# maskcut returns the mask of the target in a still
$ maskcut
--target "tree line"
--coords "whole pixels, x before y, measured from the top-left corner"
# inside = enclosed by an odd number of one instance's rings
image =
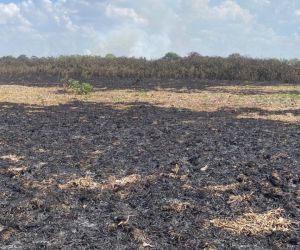
[[[300,62],[296,59],[289,60],[269,59],[261,59],[246,57],[237,54],[233,54],[227,57],[220,57],[216,56],[212,57],[199,55],[197,52],[193,52],[186,56],[182,57],[173,52],[169,52],[162,58],[153,60],[149,60],[142,58],[117,57],[110,53],[104,57],[98,56],[81,56],[77,55],[71,56],[49,57],[29,57],[22,55],[16,58],[10,56],[0,57],[0,79],[45,79],[53,79],[58,80],[70,78],[79,79],[111,78],[142,79],[150,78],[169,79],[184,79],[223,80],[258,81],[271,81],[294,82],[299,81],[300,77]]]

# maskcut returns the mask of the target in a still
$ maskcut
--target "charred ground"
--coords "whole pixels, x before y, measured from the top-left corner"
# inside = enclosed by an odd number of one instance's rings
[[[187,84],[177,82],[173,90],[171,84],[143,85],[134,86],[118,83],[109,89],[108,84],[99,83],[95,93],[86,97],[72,96],[59,87],[2,85],[0,101],[0,249],[131,249],[151,247],[155,249],[295,249],[299,248],[300,190],[300,126],[299,120],[300,104],[297,85],[253,85],[239,86],[222,84],[194,83],[195,87],[186,88]]]

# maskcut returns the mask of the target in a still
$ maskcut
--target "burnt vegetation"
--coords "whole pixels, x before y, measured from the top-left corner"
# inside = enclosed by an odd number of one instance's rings
[[[299,228],[297,222],[299,218],[299,125],[279,122],[236,118],[245,110],[218,110],[214,112],[194,112],[186,109],[162,108],[144,103],[131,103],[126,110],[117,109],[109,104],[82,102],[78,101],[51,107],[5,103],[0,103],[1,153],[0,163],[1,193],[0,244],[8,249],[59,249],[63,246],[67,249],[120,249],[144,249],[149,246],[155,249],[240,249],[241,244],[247,249],[295,249],[299,243]]]
[[[168,78],[177,79],[225,80],[254,81],[271,81],[294,82],[300,80],[300,62],[296,59],[289,60],[269,59],[257,59],[245,57],[238,54],[233,54],[227,57],[214,57],[202,56],[196,52],[191,52],[188,56],[182,57],[172,52],[168,52],[164,57],[154,60],[148,60],[144,58],[137,58],[117,57],[110,53],[104,57],[98,56],[67,56],[40,58],[36,57],[29,57],[22,55],[16,58],[9,56],[0,58],[0,75],[2,80],[19,79],[25,80],[30,79],[44,80],[49,78],[55,80],[66,78],[71,78],[87,80],[94,78],[111,78],[144,79],[155,78],[164,79]]]

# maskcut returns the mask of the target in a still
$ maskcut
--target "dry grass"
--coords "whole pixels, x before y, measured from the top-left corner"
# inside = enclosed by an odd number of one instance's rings
[[[0,156],[0,159],[4,160],[8,160],[16,163],[23,159],[23,157],[17,155],[11,154],[8,155]]]
[[[130,221],[130,217],[132,217],[130,214],[125,221],[125,219],[120,221],[119,223],[112,223],[108,224],[108,230],[110,231],[114,231],[121,227],[122,228],[127,228],[127,229],[130,233],[131,237],[138,243],[140,244],[140,245],[139,249],[143,249],[146,247],[150,248],[153,247],[153,246],[150,239],[147,237],[144,231],[136,227],[133,227],[129,221]]]
[[[121,188],[129,188],[135,185],[142,185],[146,183],[155,183],[159,179],[164,177],[171,178],[175,178],[169,174],[163,173],[159,173],[157,174],[143,176],[136,174],[129,175],[122,178],[117,178],[114,176],[109,177],[108,179],[101,182],[97,182],[90,176],[81,177],[72,179],[63,184],[59,184],[58,187],[63,190],[70,189],[82,189],[93,190],[97,189],[102,190]],[[53,178],[45,180],[40,181],[34,180],[23,182],[23,186],[27,188],[33,188],[44,189],[52,187],[57,183],[56,179],[60,177],[53,174]],[[124,199],[128,197],[130,193],[126,190],[118,190],[116,194],[119,198]],[[13,172],[14,174],[18,174],[26,170],[27,168],[22,167],[18,168],[13,168],[6,171]],[[182,179],[182,176],[178,176],[177,175],[178,179]]]
[[[141,244],[141,247],[153,247],[150,240],[148,238],[143,230],[137,228],[133,228],[132,233],[132,237],[133,235],[134,240]]]
[[[202,249],[205,250],[217,250],[218,248],[214,245],[211,243],[205,243]]]
[[[219,185],[210,185],[203,187],[195,187],[186,182],[181,187],[182,189],[187,190],[202,191],[200,192],[205,191],[214,195],[222,195],[222,193],[229,192],[236,190],[242,184],[238,183],[235,183]],[[231,196],[234,197],[234,195]],[[235,197],[236,199],[238,198],[236,197]]]
[[[249,118],[253,119],[268,120],[275,121],[279,121],[291,123],[299,123],[300,120],[299,117],[291,113],[287,113],[283,115],[262,115],[258,113],[254,112],[256,113],[244,113],[237,116],[237,118],[244,119],[249,119]]]
[[[179,173],[180,169],[179,165],[177,163],[175,166],[171,171],[176,175]]]
[[[184,190],[195,190],[195,188],[191,185],[187,183],[184,184],[180,187]]]
[[[64,184],[60,185],[59,186],[60,189],[68,189],[75,188],[88,189],[92,190],[95,189],[102,189],[100,190],[109,189],[113,189],[116,187],[124,187],[140,183],[142,179],[140,175],[134,174],[118,179],[113,176],[113,177],[108,178],[108,180],[100,183],[101,182],[96,182],[90,177],[89,176],[76,179],[70,181]]]
[[[78,188],[85,189],[95,189],[101,187],[101,184],[93,181],[91,177],[87,176],[88,177],[84,177],[72,180],[64,184],[59,185],[59,188],[62,189]]]
[[[24,173],[27,169],[27,167],[23,166],[19,166],[21,167],[11,167],[7,169],[7,173],[12,174],[10,175],[15,175],[17,176]]]
[[[238,188],[240,184],[238,183],[230,183],[232,184],[216,185],[212,185],[205,187],[205,189],[211,192],[219,193],[232,191]]]
[[[249,193],[251,194],[235,195],[230,195],[228,200],[227,202],[228,204],[239,203],[246,201],[250,201],[253,197],[253,193]]]
[[[245,213],[241,216],[236,219],[215,219],[210,221],[214,226],[218,227],[235,234],[259,235],[263,234],[267,234],[271,233],[275,231],[288,231],[292,222],[285,218],[281,217],[283,210],[281,209],[274,209],[262,214],[258,214],[253,212]]]
[[[30,87],[15,85],[0,85],[0,102],[17,103],[28,105],[50,106],[68,103],[75,100],[99,103],[108,103],[117,109],[126,109],[131,107],[130,103],[137,102],[144,102],[161,107],[174,107],[180,109],[188,109],[194,111],[213,112],[221,109],[258,108],[266,111],[264,115],[256,112],[237,114],[240,119],[248,118],[270,120],[283,121],[293,123],[300,123],[300,117],[291,112],[300,108],[300,98],[296,98],[294,94],[279,94],[300,91],[299,87],[295,85],[283,85],[265,86],[226,86],[212,87],[202,90],[197,90],[186,92],[175,91],[172,89],[157,89],[142,92],[137,90],[99,90],[94,92],[87,96],[78,96],[71,94],[63,94],[59,93],[62,89],[58,87]],[[283,111],[283,114],[267,114],[268,111]]]
[[[172,199],[174,200],[170,200],[167,205],[166,205],[162,207],[169,210],[173,210],[177,212],[182,212],[189,208],[193,208],[194,207],[190,202],[186,201],[181,201],[177,199]]]
[[[10,239],[16,232],[14,229],[9,227],[10,228],[7,228],[1,231],[0,233],[0,237],[2,241],[6,241]]]
[[[40,181],[35,181],[37,180],[26,182],[24,182],[23,185],[25,188],[30,188],[45,189],[50,188],[54,183],[54,179],[51,178],[51,179]]]
[[[123,187],[129,185],[136,184],[140,182],[141,182],[142,178],[141,176],[137,174],[133,174],[120,179],[115,179],[117,178],[113,177],[109,180],[108,184],[112,184],[110,185],[115,186]]]

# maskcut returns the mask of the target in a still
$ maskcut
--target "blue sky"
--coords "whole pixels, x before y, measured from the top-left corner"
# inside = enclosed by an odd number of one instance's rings
[[[255,57],[300,58],[300,0],[13,0],[0,0],[0,56],[25,54],[31,56],[52,56],[72,54],[81,54],[104,55],[108,53],[113,53],[119,56],[131,56],[153,58],[160,57],[169,51],[174,51],[181,55],[185,55],[192,51],[196,51],[203,55],[214,55],[225,56],[234,53]]]

